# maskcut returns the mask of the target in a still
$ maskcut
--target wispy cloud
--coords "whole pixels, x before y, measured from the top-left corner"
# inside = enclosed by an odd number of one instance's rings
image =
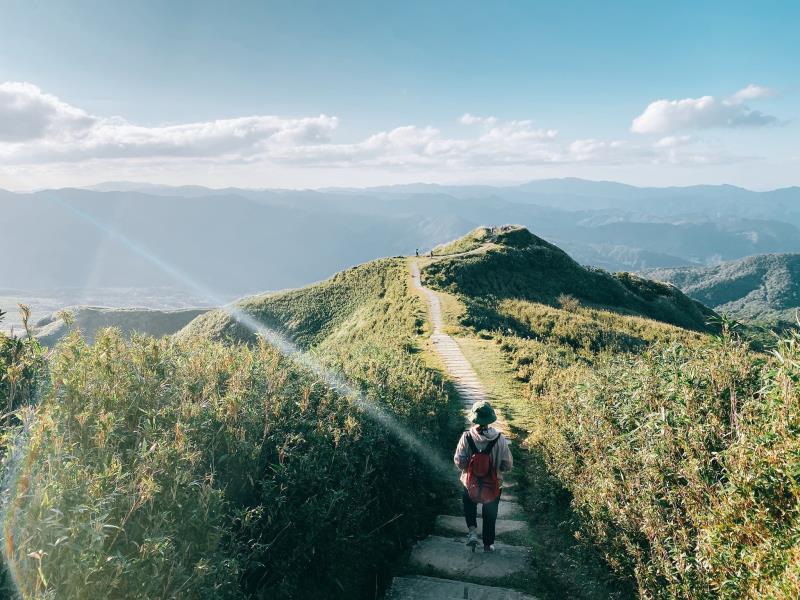
[[[773,91],[767,88],[751,84],[729,97],[720,100],[712,96],[674,100],[661,99],[650,103],[641,114],[633,120],[631,130],[636,133],[647,134],[663,134],[683,130],[717,128],[760,127],[779,123],[777,117],[750,108],[743,102],[763,98],[773,95]]]
[[[744,102],[742,101],[752,100],[771,97],[777,94],[775,91],[769,88],[750,83],[744,88],[735,93],[730,100]]]

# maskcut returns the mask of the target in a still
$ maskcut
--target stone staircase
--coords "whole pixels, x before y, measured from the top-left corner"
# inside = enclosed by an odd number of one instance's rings
[[[494,553],[484,553],[480,545],[475,553],[465,545],[466,527],[459,501],[455,498],[449,513],[437,517],[434,534],[418,542],[412,549],[406,569],[407,575],[394,577],[386,596],[387,600],[536,600],[531,596],[505,586],[522,577],[531,567],[528,547],[504,542],[504,538],[517,536],[528,528],[513,492],[513,483],[509,477],[503,487],[496,528],[497,539]],[[419,267],[413,262],[411,268],[414,286],[424,294],[428,302],[431,322],[433,329],[431,340],[463,402],[465,412],[476,401],[486,399],[487,395],[476,374],[453,338],[443,332],[441,306],[437,294],[421,285]],[[479,532],[482,526],[482,519],[478,518]],[[504,428],[501,420],[498,428]]]

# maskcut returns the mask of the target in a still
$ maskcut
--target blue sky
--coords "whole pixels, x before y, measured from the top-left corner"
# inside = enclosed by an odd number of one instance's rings
[[[800,4],[793,2],[334,2],[68,2],[0,1],[0,106],[0,186],[14,188],[84,184],[117,179],[224,185],[309,187],[422,181],[507,182],[554,176],[605,178],[654,185],[728,182],[761,189],[800,183],[798,131],[800,37],[796,33]]]

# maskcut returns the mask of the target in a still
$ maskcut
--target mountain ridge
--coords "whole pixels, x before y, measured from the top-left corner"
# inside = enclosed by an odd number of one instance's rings
[[[731,184],[692,184],[681,186],[656,186],[638,185],[610,180],[596,180],[574,177],[534,179],[520,183],[496,184],[453,184],[433,182],[419,182],[358,187],[342,186],[322,186],[318,188],[283,188],[226,186],[218,188],[197,185],[175,184],[163,184],[122,180],[118,181],[106,181],[84,186],[74,186],[78,189],[85,189],[95,191],[131,191],[145,189],[178,190],[184,189],[203,190],[214,192],[225,190],[238,190],[251,192],[270,191],[357,191],[396,190],[401,191],[449,188],[458,189],[502,189],[547,187],[551,185],[574,186],[572,190],[596,186],[623,191],[639,190],[655,192],[689,191],[727,191],[746,192],[756,194],[767,194],[788,191],[800,191],[800,186],[784,186],[763,190],[756,190]],[[595,194],[596,189],[587,191]]]
[[[647,280],[630,273],[611,274],[601,270],[583,267],[562,250],[521,226],[481,227],[452,242],[454,246],[464,245],[467,249],[451,255],[434,254],[423,270],[426,284],[473,298],[480,311],[493,311],[495,302],[507,299],[520,299],[555,307],[561,306],[567,297],[590,307],[617,312],[622,315],[642,317],[697,331],[710,331],[709,321],[717,317],[714,312],[686,296],[674,286]],[[338,273],[324,281],[297,289],[243,298],[234,305],[270,328],[276,328],[305,346],[315,342],[319,333],[296,329],[292,324],[298,322],[295,313],[308,304],[328,307],[318,310],[315,319],[332,323],[333,315],[324,315],[338,306],[351,307],[347,313],[337,312],[337,319],[351,318],[362,298],[358,283],[363,273],[380,280],[384,271],[397,268],[398,261],[406,261],[402,256],[371,261]],[[178,333],[178,337],[197,337],[255,342],[256,334],[239,324],[234,316],[222,309],[210,311],[194,320]]]

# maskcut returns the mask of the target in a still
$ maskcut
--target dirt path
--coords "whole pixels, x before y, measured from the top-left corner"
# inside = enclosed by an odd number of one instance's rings
[[[528,527],[521,509],[513,493],[513,472],[504,488],[497,520],[495,552],[485,553],[480,550],[473,553],[465,544],[466,526],[458,503],[455,498],[450,512],[437,517],[435,534],[417,543],[413,549],[405,570],[408,574],[394,578],[386,597],[392,600],[441,600],[462,599],[485,600],[533,600],[533,597],[514,589],[514,582],[526,579],[526,574],[531,568],[529,547],[513,544],[513,538],[518,538]],[[487,394],[470,364],[453,338],[443,331],[441,304],[436,293],[421,284],[419,267],[415,261],[410,267],[414,285],[427,298],[432,331],[431,340],[462,399],[465,412],[473,402],[487,398]],[[479,530],[483,523],[479,520]]]

